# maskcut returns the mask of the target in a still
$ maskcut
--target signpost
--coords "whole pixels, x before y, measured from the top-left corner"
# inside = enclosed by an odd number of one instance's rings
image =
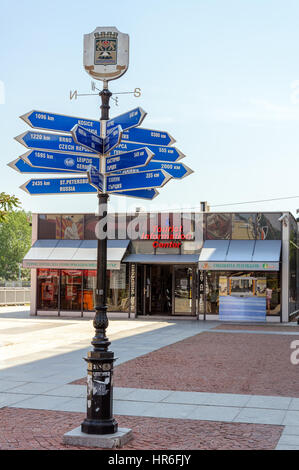
[[[57,173],[55,174],[62,172],[59,170],[54,170],[46,168],[35,168],[29,164],[24,161],[21,157],[18,157],[18,158],[7,164],[9,166],[20,173],[24,174],[41,173],[45,174],[45,173],[49,174],[50,173]]]
[[[175,147],[161,146],[153,145],[145,143],[146,146],[154,153],[153,160],[163,161],[170,162],[176,162],[184,158],[186,156]],[[140,147],[140,143],[122,142],[111,151],[111,155],[116,155],[125,152],[136,150]]]
[[[103,148],[101,153],[103,154],[107,154],[120,143],[122,135],[122,129],[120,125],[116,125],[115,127],[110,129],[107,133],[107,135],[103,141]]]
[[[50,130],[62,132],[71,132],[72,128],[77,124],[86,128],[98,135],[100,135],[100,125],[99,121],[88,119],[64,115],[42,111],[33,110],[21,116],[20,116],[27,124],[36,129],[46,130]]]
[[[95,188],[90,185],[87,177],[67,177],[65,178],[34,179],[31,179],[22,185],[21,189],[32,195],[39,195],[43,194],[47,195],[54,194],[70,194],[87,193],[85,194],[96,192]]]
[[[108,120],[106,125],[107,131],[111,128],[112,128],[118,125],[121,125],[122,129],[125,130],[135,127],[139,126],[142,122],[147,114],[141,107],[138,107],[128,112],[121,115],[115,117],[115,118]]]
[[[98,27],[91,33],[84,36],[84,67],[87,73],[95,79],[103,81],[103,89],[99,93],[101,100],[101,116],[99,121],[33,110],[20,117],[34,129],[17,136],[16,140],[29,149],[26,153],[8,165],[22,173],[58,173],[60,177],[32,178],[20,187],[30,195],[71,194],[97,193],[99,211],[98,216],[99,224],[103,229],[97,244],[97,272],[94,326],[95,334],[91,342],[93,350],[88,352],[86,360],[88,364],[87,395],[87,413],[80,429],[80,440],[84,434],[116,436],[118,425],[112,414],[113,394],[113,374],[114,354],[109,348],[110,343],[105,333],[108,326],[107,309],[107,275],[107,203],[109,194],[153,200],[158,194],[157,187],[163,187],[172,177],[182,179],[193,171],[178,161],[186,156],[172,145],[175,141],[168,132],[139,128],[147,113],[140,106],[109,120],[109,101],[112,95],[108,88],[108,81],[116,79],[126,72],[129,62],[129,35],[120,32],[114,27]],[[116,438],[122,443],[131,437],[131,433],[125,432]],[[78,174],[74,176],[62,176],[65,172]]]
[[[76,154],[74,153],[72,154],[55,152],[47,151],[31,150],[20,156],[23,161],[35,168],[42,168],[63,171],[71,173],[76,172],[85,173],[91,164],[99,170],[99,159],[98,157]]]
[[[72,135],[75,142],[80,145],[87,149],[88,151],[93,152],[98,154],[102,154],[103,152],[103,138],[96,135],[92,133],[83,127],[76,124],[72,130]]]
[[[104,178],[103,174],[98,171],[96,167],[90,166],[87,172],[87,173],[89,184],[93,186],[98,191],[103,191],[105,182],[104,183]]]
[[[163,162],[157,161],[152,159],[146,166],[146,170],[154,171],[155,170],[164,170],[174,178],[177,179],[181,179],[193,173],[193,171],[186,165],[181,163]],[[138,173],[145,170],[142,168],[130,168],[132,169],[127,169],[120,171],[116,170],[117,174],[121,174]],[[123,154],[118,157],[121,158]]]
[[[52,150],[57,152],[80,153],[88,154],[95,153],[82,146],[75,142],[71,135],[67,135],[47,133],[39,132],[27,131],[14,138],[21,144],[30,149]]]
[[[150,161],[154,154],[147,148],[142,148],[140,149],[119,155],[107,157],[105,161],[105,173],[109,173],[122,170],[135,168],[140,167],[147,167],[148,170],[148,165]]]
[[[156,171],[145,171],[135,174],[136,173],[130,174],[113,175],[107,176],[107,192],[112,193],[126,190],[143,189],[147,189],[157,187],[161,187],[165,185],[172,177],[163,170],[158,170]]]
[[[172,145],[176,140],[167,132],[157,131],[159,130],[146,129],[138,127],[134,127],[124,131],[122,137],[122,142],[131,142],[147,144],[152,145],[160,145],[165,146]]]

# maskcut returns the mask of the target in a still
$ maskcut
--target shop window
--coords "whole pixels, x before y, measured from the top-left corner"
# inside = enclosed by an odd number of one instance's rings
[[[128,288],[129,284],[128,278],[127,265],[121,264],[120,270],[107,270],[107,303],[108,311],[119,312],[127,312],[129,307],[129,292]],[[94,311],[94,307],[96,302],[96,292],[97,270],[84,270],[83,285],[83,311]]]
[[[59,270],[47,269],[37,269],[37,310],[58,310],[59,306],[58,304],[59,292]]]
[[[63,215],[62,218],[61,239],[83,239],[84,232],[83,231],[83,215]]]
[[[60,309],[62,310],[81,311],[82,307],[81,307],[83,299],[82,298],[82,270],[62,270],[61,273],[60,303]]]
[[[206,230],[206,239],[231,239],[232,223],[232,214],[220,213],[214,213],[212,214],[207,214],[206,225],[207,223]]]
[[[239,239],[254,240],[256,237],[256,213],[236,213],[232,215],[232,239]]]
[[[219,303],[222,297],[228,296],[246,298],[265,297],[266,301],[266,315],[280,315],[280,277],[278,272],[269,273],[257,272],[247,272],[249,273],[240,272],[236,273],[232,272],[226,272],[206,271],[206,312],[219,314]]]
[[[47,215],[39,214],[38,219],[38,238],[41,239],[60,239],[61,237],[61,216],[59,215],[45,214]]]
[[[192,283],[193,275],[193,269],[190,267],[175,267],[174,272],[174,308],[174,314],[192,313],[192,293],[193,281]]]
[[[107,271],[107,301],[108,311],[119,312],[128,312],[129,306],[129,291],[128,287],[129,285],[128,274],[128,270],[126,264],[121,264],[120,270],[111,270]]]
[[[96,296],[96,291],[97,271],[95,270],[84,270],[83,275],[83,310],[86,311],[93,311],[96,301],[95,294]]]

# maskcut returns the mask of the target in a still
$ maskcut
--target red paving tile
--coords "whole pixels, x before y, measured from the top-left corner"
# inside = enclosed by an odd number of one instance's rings
[[[157,418],[122,416],[115,416],[120,427],[126,427],[133,430],[133,440],[124,446],[121,450],[189,450],[205,449],[210,450],[258,450],[262,449],[270,450],[275,448],[284,427],[280,426],[239,423],[228,423],[205,421],[184,420]],[[1,408],[0,413],[1,428],[0,433],[0,450],[64,450],[87,449],[83,447],[69,446],[62,444],[63,434],[79,426],[85,417],[84,413],[78,413],[12,408]]]
[[[219,333],[205,332],[116,366],[114,373],[114,386],[125,387],[190,391],[221,393],[252,394],[299,397],[299,365],[291,365],[290,358],[291,350],[290,345],[293,340],[299,340],[298,336],[288,335],[272,335],[237,333]],[[85,384],[85,378],[72,383]]]
[[[298,333],[299,331],[299,327],[295,326],[267,325],[245,324],[240,325],[232,324],[221,324],[212,329],[223,330],[242,330],[259,331],[280,332],[291,333],[293,332]]]

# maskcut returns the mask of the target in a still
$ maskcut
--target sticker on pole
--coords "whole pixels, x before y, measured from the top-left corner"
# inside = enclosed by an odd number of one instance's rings
[[[121,32],[115,27],[97,27],[92,33],[84,35],[84,67],[87,73],[97,80],[107,81],[116,79],[123,75],[127,71],[129,63],[129,35]]]

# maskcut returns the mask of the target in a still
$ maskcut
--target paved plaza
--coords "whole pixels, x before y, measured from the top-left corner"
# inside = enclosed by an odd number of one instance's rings
[[[107,334],[116,358],[114,396],[114,414],[122,427],[131,427],[137,437],[127,445],[127,449],[156,448],[157,443],[150,440],[151,430],[158,426],[165,429],[180,426],[185,429],[186,441],[176,440],[175,432],[168,431],[168,449],[181,448],[254,448],[299,449],[299,366],[290,363],[290,342],[299,339],[299,329],[296,324],[280,325],[223,325],[218,322],[189,320],[159,320],[149,317],[145,319],[127,320],[110,319]],[[28,307],[0,307],[0,421],[5,422],[0,435],[0,449],[39,448],[34,434],[38,421],[47,419],[60,423],[54,438],[44,441],[42,448],[69,448],[62,444],[62,434],[81,424],[86,412],[86,364],[83,359],[86,355],[94,332],[91,320],[77,319],[29,317]],[[15,435],[11,424],[21,418],[25,429],[32,430],[32,440],[27,436],[25,441]],[[148,423],[148,440],[141,443],[139,436],[141,423]],[[205,434],[218,436],[213,446]],[[277,376],[267,372],[271,363]],[[247,374],[246,359],[252,365]],[[39,442],[44,438],[39,429]]]

